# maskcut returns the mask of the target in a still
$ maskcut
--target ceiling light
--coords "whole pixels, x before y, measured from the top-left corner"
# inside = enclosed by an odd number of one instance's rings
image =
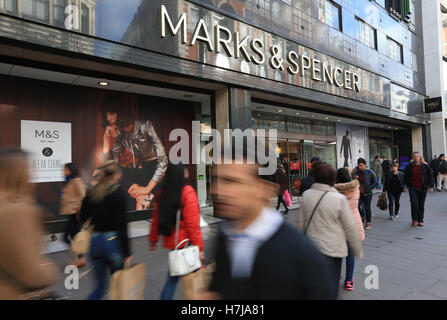
[[[299,115],[301,113],[297,112],[296,111],[296,115]]]
[[[110,83],[105,81],[102,81],[98,82],[98,85],[103,86],[109,86],[110,84]]]
[[[388,127],[388,129],[391,129],[391,127]]]
[[[261,114],[257,114],[257,116],[261,116]]]
[[[336,120],[339,122],[341,122],[341,119]]]
[[[315,116],[316,115],[312,115],[310,116],[314,118]]]
[[[326,117],[325,116],[325,120],[328,120],[330,118]]]
[[[282,109],[278,109],[277,112],[282,112],[283,110]]]
[[[186,94],[184,95],[183,96],[183,97],[187,98],[191,98],[194,96],[190,94]]]

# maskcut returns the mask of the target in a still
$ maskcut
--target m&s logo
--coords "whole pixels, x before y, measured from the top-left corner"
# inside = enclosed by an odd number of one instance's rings
[[[48,130],[44,130],[38,131],[40,130],[35,130],[35,138],[40,138],[55,139],[59,139],[60,135],[58,130],[52,130],[54,131]]]

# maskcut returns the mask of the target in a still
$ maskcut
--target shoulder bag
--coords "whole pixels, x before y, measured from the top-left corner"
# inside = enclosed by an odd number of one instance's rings
[[[321,197],[314,208],[309,220],[305,229],[304,232],[305,236],[307,233],[307,231],[311,222],[312,219],[320,203],[324,197],[329,191],[326,191]]]
[[[72,240],[70,248],[70,250],[73,254],[77,255],[81,255],[86,254],[89,252],[90,248],[91,238],[94,228],[91,224],[91,218],[89,218],[84,225],[81,230],[75,236]]]
[[[201,267],[200,253],[199,248],[197,245],[188,246],[188,245],[181,249],[178,248],[186,242],[190,242],[188,238],[179,243],[178,242],[178,238],[180,226],[180,222],[181,210],[178,210],[177,215],[177,219],[175,233],[175,249],[169,252],[168,262],[169,266],[169,271],[171,276],[182,276],[193,272]]]

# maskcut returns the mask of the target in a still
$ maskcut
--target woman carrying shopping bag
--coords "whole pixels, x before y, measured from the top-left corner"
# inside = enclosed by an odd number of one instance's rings
[[[121,169],[115,162],[109,161],[102,167],[98,178],[98,182],[93,188],[89,190],[82,204],[80,216],[82,225],[89,219],[94,229],[91,239],[90,256],[94,265],[94,272],[97,284],[95,289],[88,298],[88,300],[99,300],[105,295],[107,284],[107,267],[112,274],[118,270],[123,269],[124,264],[130,264],[131,255],[128,236],[126,214],[126,194],[120,187],[119,182],[121,178]]]
[[[278,167],[276,173],[277,183],[279,187],[278,193],[278,197],[276,210],[278,211],[280,207],[281,204],[283,204],[286,210],[285,209],[284,215],[288,214],[289,209],[287,203],[285,199],[285,192],[287,191],[288,194],[288,180],[287,175],[282,164],[278,163]]]
[[[164,239],[164,246],[166,249],[173,250],[187,238],[194,245],[199,247],[200,253],[200,258],[203,262],[204,257],[203,250],[203,242],[200,224],[200,209],[197,195],[193,187],[186,184],[185,179],[188,173],[187,169],[182,164],[174,165],[170,163],[168,166],[162,187],[156,198],[149,238],[150,245],[149,250],[155,251],[159,236],[162,235]],[[172,276],[168,270],[167,281],[162,291],[160,300],[172,300],[180,276]],[[187,245],[186,242],[179,246],[183,248]],[[181,218],[177,227],[177,218]],[[177,215],[180,209],[180,216]]]

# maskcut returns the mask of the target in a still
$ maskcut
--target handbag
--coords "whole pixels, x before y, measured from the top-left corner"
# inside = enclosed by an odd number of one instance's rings
[[[287,189],[284,193],[284,200],[287,206],[290,207],[292,204],[292,202],[290,194]]]
[[[181,211],[179,210],[177,214],[177,220],[175,232],[175,249],[169,252],[168,260],[169,270],[171,276],[183,276],[201,268],[201,264],[199,247],[195,245],[189,246],[188,245],[181,249],[178,248],[187,241],[189,244],[189,239],[186,239],[178,243],[178,239],[180,219]]]
[[[86,221],[86,222],[83,226],[80,232],[78,232],[72,240],[70,247],[70,250],[73,254],[78,255],[83,255],[88,253],[90,249],[91,238],[93,231],[94,227],[90,224],[91,220],[91,218]]]
[[[320,203],[324,197],[328,192],[327,190],[321,197],[314,208],[310,218],[304,231],[305,236],[307,233],[308,228],[315,213]]]
[[[384,211],[387,210],[387,205],[386,196],[384,193],[381,197],[380,195],[377,203],[377,207],[381,208],[379,209]]]
[[[116,271],[112,274],[110,283],[109,296],[109,300],[144,300],[145,296],[146,278],[146,263],[141,263],[139,264],[129,265],[125,265],[124,269]]]

